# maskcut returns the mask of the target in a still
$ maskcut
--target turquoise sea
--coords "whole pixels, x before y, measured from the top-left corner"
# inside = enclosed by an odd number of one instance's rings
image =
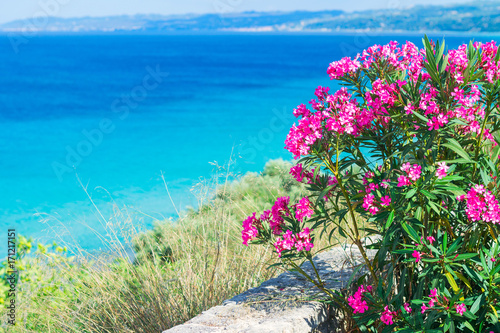
[[[106,217],[113,216],[112,204],[127,208],[130,214],[147,228],[156,220],[176,216],[176,210],[197,204],[190,190],[201,178],[208,178],[214,173],[214,160],[223,166],[231,157],[237,161],[231,170],[236,173],[261,170],[267,160],[277,158],[291,159],[292,155],[283,149],[285,137],[293,121],[292,110],[296,105],[310,101],[318,84],[334,87],[326,74],[328,64],[345,56],[352,56],[368,46],[396,40],[402,43],[409,39],[421,47],[421,35],[373,35],[361,33],[346,35],[273,35],[269,34],[177,35],[35,35],[15,53],[7,36],[0,36],[0,239],[2,231],[14,226],[19,234],[32,236],[43,241],[53,241],[56,234],[64,234],[88,249],[100,248],[100,243],[92,230],[103,232],[96,206]],[[450,48],[469,41],[470,37],[446,37]],[[162,174],[167,184],[172,200],[165,188]],[[475,40],[489,41],[493,38],[483,37]],[[0,240],[0,251],[7,246]]]

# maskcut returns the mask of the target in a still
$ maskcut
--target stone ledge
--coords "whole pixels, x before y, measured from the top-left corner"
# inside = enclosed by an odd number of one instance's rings
[[[335,309],[328,308],[325,304],[313,300],[322,296],[314,285],[297,273],[285,272],[277,277],[264,282],[259,287],[253,288],[224,302],[220,305],[210,309],[181,325],[176,326],[162,333],[197,332],[201,333],[222,332],[245,332],[249,333],[266,332],[288,332],[292,333],[313,332],[335,332],[336,320]],[[315,256],[314,261],[321,277],[328,288],[337,290],[346,287],[354,267],[360,264],[361,255],[356,247],[335,247],[334,249]],[[314,272],[310,263],[306,262],[301,266],[310,276],[314,276]],[[373,256],[373,252],[368,254]]]

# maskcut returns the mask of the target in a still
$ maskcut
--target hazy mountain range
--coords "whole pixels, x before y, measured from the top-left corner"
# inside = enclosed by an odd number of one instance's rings
[[[197,15],[178,15],[172,16],[148,15],[70,18],[47,17],[34,19],[18,20],[0,25],[0,31],[7,32],[34,31],[57,32],[110,32],[114,31],[131,32],[219,31],[344,31],[413,31],[417,32],[444,31],[469,32],[500,32],[500,1],[483,1],[469,4],[438,6],[417,6],[410,8],[399,8],[353,12],[330,11],[258,12],[229,13]]]

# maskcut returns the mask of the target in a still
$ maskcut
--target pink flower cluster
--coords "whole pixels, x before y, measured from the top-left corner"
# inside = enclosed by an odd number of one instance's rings
[[[352,75],[360,68],[360,64],[357,58],[353,60],[348,57],[345,57],[340,60],[335,62],[332,62],[329,66],[327,70],[327,74],[329,75],[331,79],[338,79],[342,77],[347,74]]]
[[[327,98],[328,105],[327,106],[328,116],[326,122],[326,129],[341,134],[349,134],[358,137],[363,130],[372,127],[371,123],[374,119],[374,115],[373,110],[367,109],[360,109],[356,99],[352,99],[352,95],[347,90],[347,88],[343,87],[334,94]]]
[[[406,173],[406,175],[403,174],[398,177],[398,182],[397,186],[400,187],[404,186],[408,186],[412,184],[411,181],[417,181],[421,176],[421,166],[417,164],[412,165],[409,163],[404,163],[401,168],[402,171]]]
[[[485,70],[486,82],[492,83],[500,78],[500,67],[499,63],[496,59],[498,48],[495,41],[488,42],[483,45],[479,43],[474,43],[474,47],[482,49],[481,69]]]
[[[381,80],[382,79],[377,79],[372,85],[372,90],[366,92],[365,97],[367,104],[371,109],[370,115],[373,119],[378,118],[384,126],[386,125],[390,119],[388,116],[389,115],[388,108],[392,108],[396,100],[397,100],[400,87],[397,83],[388,84]]]
[[[446,308],[447,309],[449,309],[449,301],[447,297],[443,295],[439,296],[438,293],[437,288],[433,288],[435,289],[430,290],[430,293],[428,297],[430,298],[429,302],[426,304],[427,303],[422,304],[421,309],[421,313],[423,314],[427,310],[431,309],[436,305],[442,306]],[[465,304],[461,303],[459,304],[455,304],[454,307],[457,313],[457,314],[462,315],[467,311],[467,308]]]
[[[434,307],[436,303],[438,303],[437,289],[435,288],[431,290],[429,296],[430,300],[428,304],[428,307],[424,302],[421,307],[421,312],[422,314],[427,310]]]
[[[309,218],[313,215],[314,211],[312,207],[311,203],[308,197],[304,197],[297,203],[296,208],[296,219],[301,222],[303,221],[304,217],[308,217]]]
[[[461,303],[459,304],[455,304],[455,308],[457,313],[462,316],[467,310],[466,306],[464,305],[466,304]]]
[[[289,216],[290,212],[288,207],[290,198],[288,197],[279,197],[276,201],[271,210],[272,216],[272,220],[271,218],[269,222],[272,232],[277,235],[282,233],[282,226],[284,222],[283,216]]]
[[[387,63],[400,70],[407,70],[410,77],[413,81],[417,80],[421,73],[424,81],[428,79],[429,75],[423,71],[424,50],[419,50],[413,43],[408,42],[400,47],[397,42],[392,41],[388,44],[384,45],[375,45],[365,50],[353,60],[347,57],[335,62],[331,63],[327,71],[331,79],[339,79],[346,76],[353,76],[359,68],[369,69],[374,62],[382,61]]]
[[[438,167],[436,171],[436,175],[438,179],[442,179],[447,176],[447,172],[450,167],[446,165],[446,162],[438,162]]]
[[[418,263],[421,259],[421,253],[419,251],[415,250],[414,251],[412,254],[412,255],[415,259],[415,262]]]
[[[468,64],[467,51],[467,45],[463,44],[456,50],[450,50],[448,54],[448,65],[445,69],[452,74],[458,84],[464,83],[463,71],[467,68]]]
[[[243,221],[243,227],[242,234],[243,244],[247,246],[248,246],[248,241],[257,238],[258,234],[258,228],[257,230],[258,221],[256,218],[256,213],[254,212],[253,214]]]
[[[242,238],[243,244],[248,246],[248,241],[255,239],[259,236],[259,229],[262,229],[262,224],[267,222],[274,234],[278,235],[282,233],[282,227],[284,223],[284,216],[290,216],[289,203],[289,197],[279,197],[276,201],[271,210],[264,211],[257,219],[255,211],[253,214],[243,221]]]
[[[294,154],[294,158],[296,159],[302,156],[309,154],[311,146],[319,139],[322,137],[322,123],[325,118],[324,112],[316,112],[307,114],[301,113],[302,117],[299,121],[297,125],[293,124],[285,141],[285,148]]]
[[[309,251],[313,248],[314,244],[311,242],[310,229],[306,227],[302,231],[295,235],[293,234],[291,230],[288,230],[284,233],[282,238],[279,236],[274,244],[279,257],[281,257],[281,253],[285,250],[289,251],[295,248],[298,252],[305,251]]]
[[[299,182],[302,182],[305,178],[308,185],[309,184],[319,184],[320,182],[320,177],[318,173],[316,177],[314,177],[315,170],[314,168],[310,171],[305,170],[302,165],[303,164],[299,163],[292,167],[291,168],[289,173]]]
[[[373,215],[375,215],[379,210],[379,208],[375,206],[375,201],[376,203],[375,196],[372,194],[368,194],[364,197],[363,204],[363,208],[367,211],[368,211]]]
[[[377,214],[379,211],[379,205],[386,207],[390,206],[392,200],[389,195],[382,196],[380,199],[380,205],[377,201],[374,194],[372,192],[380,189],[380,187],[387,189],[389,186],[390,179],[384,179],[379,183],[369,182],[375,175],[371,170],[364,175],[363,179],[363,183],[365,186],[365,191],[366,195],[363,200],[363,204],[362,207],[373,215]]]
[[[397,317],[398,313],[395,311],[390,311],[388,306],[386,305],[383,312],[382,313],[380,318],[383,323],[387,325],[392,325],[394,322],[394,317]]]
[[[358,136],[364,129],[368,129],[372,127],[372,122],[378,114],[376,110],[368,108],[364,109],[359,108],[357,100],[353,98],[346,88],[342,88],[333,95],[328,95],[328,88],[318,87],[316,94],[318,101],[312,100],[310,103],[316,112],[312,113],[302,104],[297,107],[294,111],[295,117],[302,117],[290,130],[285,141],[285,148],[291,152],[296,159],[309,153],[312,145],[324,136],[323,129],[340,134],[347,134]]]
[[[353,310],[353,314],[359,313],[363,313],[369,309],[367,302],[363,299],[364,297],[364,293],[371,292],[372,292],[372,286],[367,286],[361,285],[358,289],[353,295],[348,298],[348,303],[351,307]]]
[[[500,223],[500,208],[498,200],[495,197],[489,190],[485,189],[484,185],[474,185],[468,192],[466,198],[467,205],[466,210],[467,217],[472,221],[480,221],[489,222],[495,224]]]
[[[406,71],[408,79],[390,83],[381,78],[371,82],[370,89],[365,94],[366,107],[360,107],[356,99],[344,88],[329,96],[329,88],[319,87],[314,92],[319,101],[311,100],[312,108],[319,112],[311,113],[303,103],[294,110],[295,117],[302,117],[297,125],[293,125],[285,142],[285,148],[294,154],[295,159],[309,154],[312,144],[325,137],[324,130],[357,136],[364,130],[373,128],[378,122],[385,127],[390,120],[389,113],[401,100],[402,87],[408,84],[415,85],[420,77],[425,86],[420,87],[420,98],[415,101],[408,101],[405,110],[407,114],[412,114],[414,110],[422,110],[429,119],[427,125],[429,130],[437,130],[449,123],[452,118],[459,118],[468,124],[456,126],[462,133],[479,133],[481,120],[484,116],[484,109],[480,104],[480,86],[472,84],[464,85],[464,71],[468,68],[467,45],[462,45],[458,49],[449,51],[446,70],[458,86],[452,86],[454,90],[451,94],[454,98],[451,107],[440,108],[438,101],[440,92],[429,82],[430,76],[425,70],[425,50],[417,48],[412,42],[401,45],[392,41],[386,45],[374,45],[352,59],[346,57],[329,65],[327,72],[331,79],[338,79],[350,81],[357,80],[357,73],[381,66],[388,66],[387,71],[395,70]],[[479,69],[485,71],[486,81],[491,83],[500,78],[500,64],[496,61],[497,49],[496,43],[494,41],[485,44],[475,43],[474,47],[482,50],[482,57]],[[485,128],[484,137],[497,144],[489,130]]]
[[[291,250],[294,248],[298,251],[310,251],[314,244],[311,242],[310,229],[306,227],[300,232],[294,235],[291,230],[286,230],[283,235],[283,230],[285,226],[285,221],[284,217],[292,215],[289,207],[290,201],[290,197],[279,197],[270,210],[264,211],[258,219],[255,212],[243,221],[243,225],[242,234],[243,244],[248,246],[248,242],[259,237],[259,231],[263,229],[263,224],[269,225],[271,230],[274,235],[281,235],[274,244],[280,257],[283,250]],[[311,217],[314,212],[313,206],[308,197],[303,197],[297,204],[291,207],[295,210],[296,219],[301,222],[306,217]]]

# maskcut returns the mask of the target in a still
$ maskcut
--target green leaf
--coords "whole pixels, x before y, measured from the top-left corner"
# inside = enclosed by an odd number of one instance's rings
[[[443,144],[443,146],[450,148],[452,150],[460,156],[466,160],[472,162],[470,157],[468,153],[461,147],[460,143],[459,143],[454,139],[452,138],[448,139],[448,143]]]
[[[409,199],[410,198],[414,196],[416,192],[416,190],[417,189],[413,188],[405,195],[405,198]]]
[[[441,213],[439,209],[440,206],[436,204],[432,201],[429,201],[428,203],[429,205],[432,209],[433,210],[439,215]]]
[[[443,252],[446,252],[447,246],[447,233],[445,232],[443,236],[443,241],[442,246],[443,248]]]
[[[474,314],[478,311],[481,306],[482,303],[484,303],[485,299],[486,298],[484,293],[479,296],[470,308],[469,311],[473,314]]]
[[[471,330],[473,332],[475,331],[474,327],[467,321],[464,322],[464,326],[465,326]]]
[[[385,227],[385,229],[388,229],[392,223],[394,219],[395,212],[393,211],[392,210],[387,220]]]
[[[420,114],[415,110],[413,111],[413,115],[414,115],[421,120],[426,123],[430,120],[424,116]]]
[[[466,253],[464,254],[459,254],[456,258],[455,260],[464,260],[472,258],[477,256],[479,254],[475,253]]]
[[[420,239],[419,235],[418,234],[412,226],[405,222],[401,222],[403,223],[401,224],[403,228],[406,232],[415,242],[419,243]]]
[[[425,190],[421,190],[420,192],[430,199],[432,200],[436,200],[438,198],[435,195]]]

